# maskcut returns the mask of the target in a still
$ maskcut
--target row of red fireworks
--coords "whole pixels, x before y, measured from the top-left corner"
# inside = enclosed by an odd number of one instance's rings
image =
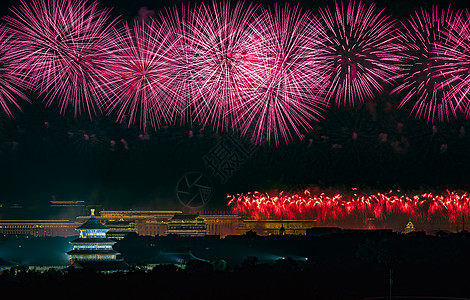
[[[0,106],[11,117],[13,107],[20,108],[19,98],[29,101],[24,92],[39,93],[49,105],[56,104],[62,113],[72,109],[75,115],[87,114],[91,117],[99,113],[117,115],[117,121],[146,128],[158,128],[163,124],[190,124],[194,122],[217,130],[238,132],[258,142],[265,141],[276,144],[289,141],[312,129],[312,122],[321,121],[323,112],[329,105],[352,106],[374,98],[389,88],[402,99],[400,107],[409,106],[412,115],[430,122],[443,122],[470,114],[469,90],[470,86],[470,12],[434,7],[430,10],[422,9],[412,14],[406,22],[398,22],[372,4],[366,5],[359,1],[336,2],[334,6],[320,8],[317,14],[297,6],[282,6],[262,7],[258,4],[221,2],[167,8],[156,16],[123,23],[109,18],[111,12],[85,0],[32,0],[28,2],[21,0],[21,5],[12,8],[0,29]]]
[[[444,218],[453,223],[463,216],[470,215],[470,193],[466,191],[460,192],[447,190],[444,194],[425,193],[410,195],[404,193],[394,192],[363,195],[355,194],[348,196],[339,193],[331,196],[323,194],[313,195],[307,190],[300,194],[287,195],[282,192],[275,195],[257,192],[244,194],[228,195],[228,205],[234,213],[251,216],[256,219],[274,218],[283,219],[295,219],[316,218],[320,221],[334,221],[349,217],[355,217],[362,221],[368,218],[374,218],[378,220],[384,220],[389,216],[398,214],[417,219]]]

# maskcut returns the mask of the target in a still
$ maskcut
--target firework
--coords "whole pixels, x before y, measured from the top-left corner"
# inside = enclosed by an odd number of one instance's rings
[[[338,106],[342,104],[354,106],[356,102],[362,102],[373,97],[376,92],[383,92],[384,84],[389,83],[397,76],[400,69],[398,65],[402,58],[400,52],[403,47],[400,41],[401,36],[394,21],[380,11],[376,10],[375,3],[368,6],[359,1],[357,5],[355,0],[351,0],[345,9],[343,2],[335,2],[334,12],[327,7],[319,10],[320,15],[326,29],[324,43],[325,52],[323,56],[332,78],[330,84],[329,93]]]
[[[23,84],[13,69],[12,63],[14,62],[11,58],[10,50],[15,44],[13,36],[7,33],[7,31],[3,25],[0,29],[0,107],[8,116],[12,117],[11,107],[15,107],[21,110],[21,109],[18,103],[19,98],[24,100],[29,101],[25,95],[20,89]]]
[[[410,195],[395,192],[360,195],[355,193],[351,196],[339,194],[331,196],[323,194],[313,195],[307,190],[300,194],[286,195],[282,192],[274,196],[264,193],[255,192],[246,194],[227,195],[228,203],[234,213],[251,216],[257,219],[273,217],[282,219],[309,218],[317,218],[323,222],[349,217],[355,217],[361,221],[371,217],[381,220],[393,214],[402,214],[419,218],[424,218],[436,216],[446,216],[449,222],[455,222],[459,216],[470,214],[470,194],[466,192],[447,191],[441,195],[429,193]]]
[[[48,105],[58,101],[61,112],[65,111],[69,106],[73,107],[75,115],[87,111],[91,116],[100,106],[100,102],[103,97],[101,88],[102,84],[101,66],[106,60],[106,45],[109,29],[113,22],[108,23],[108,10],[99,10],[97,2],[87,5],[85,0],[60,1],[56,0],[33,0],[28,3],[22,1],[19,7],[10,9],[14,15],[5,17],[6,24],[16,38],[16,44],[11,55],[17,66],[16,71],[20,72],[29,89],[46,95]]]
[[[332,162],[333,165],[340,164],[344,166],[351,165],[359,166],[365,162],[375,159],[377,150],[379,133],[377,131],[379,124],[374,123],[370,115],[365,106],[347,109],[343,108],[331,109],[324,117],[330,121],[326,125],[333,156],[335,157]],[[381,151],[381,155],[385,154]]]
[[[147,21],[136,21],[130,26],[126,23],[123,28],[114,30],[114,35],[111,48],[113,53],[107,68],[106,88],[109,101],[106,107],[108,114],[117,110],[118,120],[129,125],[137,123],[145,130],[148,124],[154,128],[159,128],[161,123],[172,123],[178,113],[178,105],[173,104],[171,100],[176,98],[172,94],[171,88],[178,79],[177,70],[173,66],[170,50],[176,41],[173,36],[167,28],[152,18]]]
[[[442,28],[443,41],[439,41],[435,43],[435,49],[433,49],[434,58],[439,68],[439,83],[436,89],[443,89],[447,92],[443,96],[441,102],[447,105],[449,108],[454,110],[453,115],[462,111],[467,118],[470,116],[470,99],[468,95],[470,91],[470,76],[468,71],[470,68],[470,57],[469,53],[470,47],[470,12],[465,11],[465,14],[461,13],[456,13],[447,19],[445,24]]]
[[[259,16],[254,22],[258,25],[262,37],[261,68],[256,70],[259,74],[254,77],[253,89],[248,99],[240,106],[243,135],[249,133],[256,142],[266,141],[278,145],[282,138],[287,144],[294,134],[302,138],[302,131],[312,130],[311,122],[320,120],[323,108],[327,106],[323,93],[327,79],[318,56],[321,51],[319,39],[319,31],[320,25],[315,17],[309,11],[303,11],[297,6],[292,8],[287,5],[283,7],[275,5],[274,10],[262,9]]]
[[[437,59],[434,53],[436,50],[436,45],[448,43],[445,32],[456,30],[459,15],[450,9],[445,9],[439,10],[437,6],[433,6],[431,10],[422,9],[413,13],[407,23],[403,25],[407,42],[406,45],[406,62],[403,69],[404,75],[401,83],[391,93],[406,92],[398,108],[404,107],[408,102],[413,105],[411,112],[417,119],[424,119],[429,123],[448,121],[450,117],[456,117],[455,111],[456,107],[455,102],[447,95],[449,91],[449,75],[442,72],[445,67],[445,63],[442,59]]]
[[[183,20],[183,29],[178,31],[184,34],[181,44],[185,70],[188,77],[182,96],[187,98],[187,103],[192,109],[194,118],[204,126],[210,125],[216,130],[231,130],[236,128],[244,104],[255,88],[254,83],[260,79],[261,60],[259,56],[262,45],[262,36],[253,20],[257,5],[246,5],[242,2],[238,2],[232,7],[229,1],[218,2],[213,1],[212,4],[201,4],[194,7]]]
[[[102,117],[97,117],[92,120],[84,118],[76,118],[78,119],[70,118],[66,119],[67,123],[57,128],[66,134],[62,141],[66,143],[62,146],[67,148],[74,159],[78,158],[85,159],[101,158],[100,155],[105,153],[107,145],[110,139],[108,131]]]

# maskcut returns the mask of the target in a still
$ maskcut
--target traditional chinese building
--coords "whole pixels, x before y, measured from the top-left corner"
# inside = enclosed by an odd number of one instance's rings
[[[69,254],[71,266],[78,269],[90,269],[94,271],[107,272],[123,271],[128,269],[129,266],[120,258],[120,253],[114,250],[113,246],[116,242],[106,237],[106,233],[109,229],[95,218],[94,209],[92,209],[90,218],[83,224],[76,229],[79,233],[79,237],[71,242],[73,249],[66,254]]]
[[[30,235],[35,237],[58,236],[63,237],[67,237],[74,236],[76,233],[75,229],[79,224],[78,222],[74,222],[66,220],[0,220],[0,234],[13,235]]]

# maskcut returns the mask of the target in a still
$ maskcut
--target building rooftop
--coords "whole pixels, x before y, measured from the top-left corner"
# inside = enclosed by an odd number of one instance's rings
[[[170,219],[170,221],[185,220],[195,220],[200,216],[197,214],[193,214],[177,213]]]
[[[78,230],[97,229],[109,229],[109,228],[102,224],[96,219],[94,214],[94,210],[92,210],[92,213],[89,219],[83,224],[76,229]]]
[[[78,237],[80,238],[75,239],[69,243],[74,244],[81,244],[99,243],[104,244],[102,243],[107,243],[112,244],[116,243],[115,241],[108,238],[92,238],[86,237],[88,238],[84,238]]]
[[[98,250],[92,249],[94,250],[72,250],[66,253],[69,255],[74,254],[84,254],[82,255],[89,254],[103,255],[106,254],[118,254],[120,253],[113,249],[109,250]]]

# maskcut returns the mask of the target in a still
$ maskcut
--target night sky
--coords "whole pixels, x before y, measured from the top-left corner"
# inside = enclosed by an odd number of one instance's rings
[[[225,195],[256,190],[272,192],[284,190],[294,192],[315,186],[321,189],[349,189],[353,187],[386,191],[392,188],[433,190],[464,189],[469,187],[470,145],[470,121],[462,119],[443,124],[430,125],[409,116],[410,106],[397,110],[401,95],[389,95],[390,86],[385,93],[356,108],[328,108],[321,122],[313,124],[315,130],[307,134],[302,141],[295,140],[287,145],[274,146],[264,145],[252,149],[247,141],[233,134],[213,132],[210,128],[168,126],[144,133],[141,129],[115,123],[112,117],[95,116],[92,121],[85,115],[75,118],[69,114],[61,115],[53,105],[46,108],[40,96],[30,95],[33,104],[22,103],[23,111],[14,111],[14,119],[0,113],[0,204],[9,205],[17,203],[25,207],[36,208],[47,207],[53,195],[59,200],[84,200],[88,204],[103,204],[106,209],[182,209],[176,195],[178,180],[190,172],[203,172],[212,188],[212,197],[206,209],[223,209],[226,204]],[[213,172],[205,161],[221,143],[230,143],[247,151],[239,160],[237,166],[225,178]],[[156,11],[176,1],[122,1],[102,0],[101,7],[114,7],[112,13],[114,17],[121,15],[121,20],[131,20],[136,17],[141,6]],[[387,7],[386,13],[404,21],[410,13],[422,6],[438,3],[445,7],[450,2],[438,1],[390,1],[378,2],[379,7]],[[8,14],[8,7],[20,3],[15,0],[1,1],[1,15]],[[303,1],[302,7],[315,9],[319,4],[324,5],[326,1]],[[467,1],[453,1],[452,8],[463,8]],[[352,137],[354,132],[358,135],[356,141]]]

